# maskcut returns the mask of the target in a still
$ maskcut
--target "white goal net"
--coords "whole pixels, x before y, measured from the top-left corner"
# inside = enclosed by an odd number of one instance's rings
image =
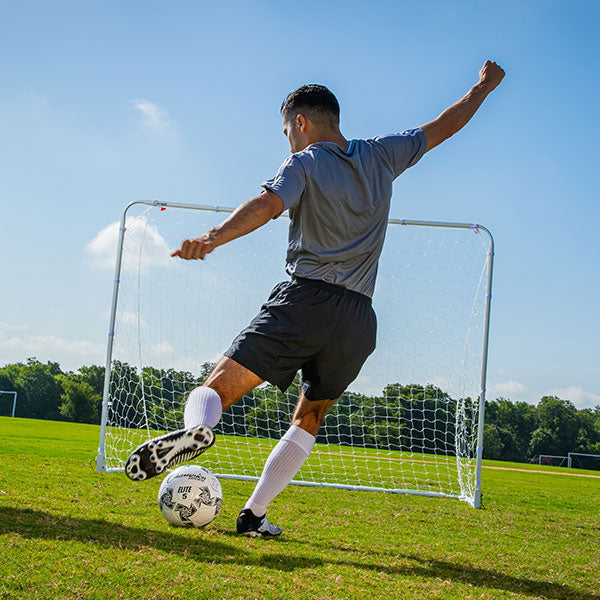
[[[455,497],[480,506],[479,475],[493,247],[488,230],[474,225],[390,221],[373,302],[378,318],[378,345],[355,381],[323,421],[313,452],[298,474],[295,483]],[[146,439],[183,426],[183,406],[188,393],[200,383],[237,334],[254,317],[276,283],[287,278],[284,269],[289,220],[283,216],[251,234],[218,248],[203,261],[184,261],[168,256],[185,238],[196,237],[222,220],[229,209],[140,202],[128,206],[121,223],[109,342],[100,446],[97,462],[98,471],[120,470],[131,451]],[[289,425],[290,416],[298,397],[298,377],[285,394],[266,383],[226,412],[216,429],[217,443],[198,460],[218,476],[254,480],[259,477],[268,454]]]

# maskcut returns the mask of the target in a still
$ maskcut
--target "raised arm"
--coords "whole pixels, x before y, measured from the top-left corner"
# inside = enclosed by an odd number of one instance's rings
[[[214,227],[198,238],[185,240],[180,248],[172,253],[171,257],[179,257],[186,260],[202,259],[217,247],[251,232],[265,224],[283,211],[283,203],[280,197],[270,190],[265,190],[258,196],[242,204],[226,219],[220,224]]]
[[[421,127],[427,140],[427,151],[437,146],[463,128],[475,113],[489,93],[493,91],[501,82],[505,74],[504,70],[494,62],[487,60],[479,72],[479,81],[464,97],[444,111],[441,115],[434,120]]]

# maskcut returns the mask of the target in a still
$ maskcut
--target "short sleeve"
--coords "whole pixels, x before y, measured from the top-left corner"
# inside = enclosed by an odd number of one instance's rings
[[[276,176],[262,183],[260,186],[277,194],[283,202],[284,210],[290,209],[298,203],[304,191],[306,184],[306,173],[298,157],[292,154],[281,166]]]
[[[383,146],[392,164],[394,173],[394,178],[398,177],[403,171],[417,163],[426,151],[426,139],[422,129],[412,129],[399,134],[382,135],[373,139]]]

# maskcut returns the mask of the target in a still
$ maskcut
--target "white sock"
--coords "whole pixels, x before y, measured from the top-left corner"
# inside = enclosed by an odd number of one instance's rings
[[[205,386],[201,386],[194,389],[190,394],[186,403],[184,411],[184,425],[186,429],[199,425],[205,425],[212,428],[220,421],[222,414],[222,404],[218,393],[211,388]]]
[[[263,516],[269,503],[287,486],[301,467],[309,455],[315,442],[316,437],[297,426],[291,426],[272,451],[266,462],[260,479],[253,493],[244,508],[248,508],[257,516]]]

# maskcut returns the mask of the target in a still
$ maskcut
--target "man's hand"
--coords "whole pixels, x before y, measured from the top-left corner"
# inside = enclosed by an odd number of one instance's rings
[[[501,82],[505,75],[505,71],[495,62],[487,60],[481,69],[479,75],[479,82],[486,87],[489,92],[493,91]]]
[[[186,260],[204,259],[206,255],[213,251],[216,246],[212,239],[211,232],[208,232],[199,238],[191,239],[186,239],[182,244],[181,248],[174,251],[171,255],[171,257],[179,257]]]
[[[479,75],[479,81],[463,98],[447,109],[435,120],[421,127],[427,142],[427,152],[445,141],[465,126],[478,109],[484,100],[501,82],[505,74],[504,70],[494,62],[487,60],[481,69]]]

